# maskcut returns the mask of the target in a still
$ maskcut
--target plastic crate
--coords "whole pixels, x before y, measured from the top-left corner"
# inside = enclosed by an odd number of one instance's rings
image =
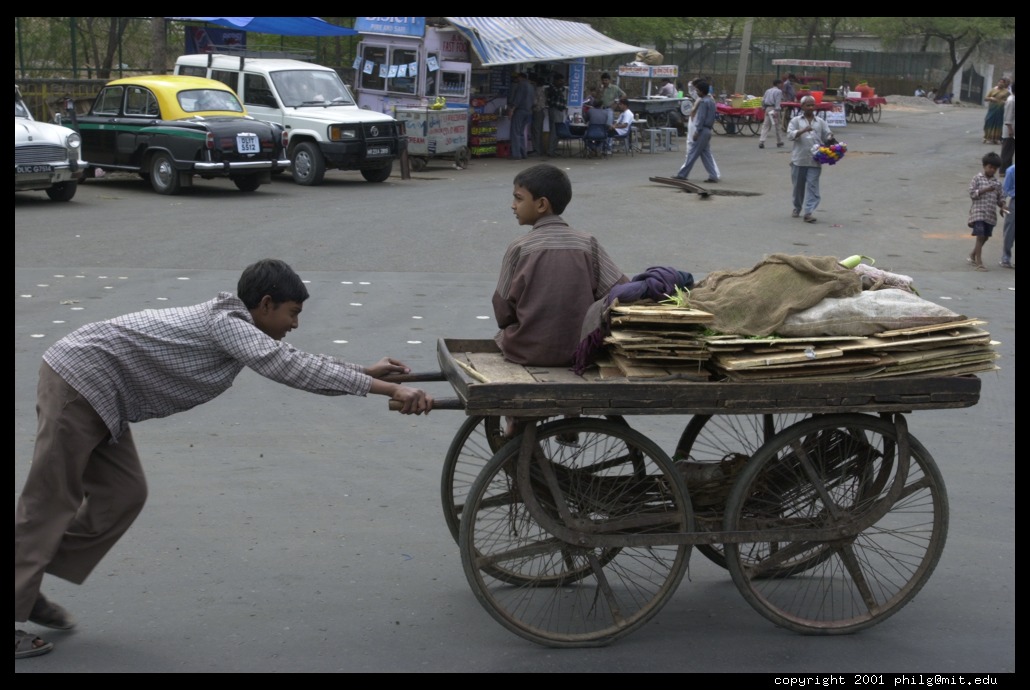
[[[511,152],[510,141],[498,141],[496,145],[496,153],[497,157],[505,158],[509,158],[511,156]]]

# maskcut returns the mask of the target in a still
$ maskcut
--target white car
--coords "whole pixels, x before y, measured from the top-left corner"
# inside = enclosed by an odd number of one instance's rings
[[[20,92],[16,85],[15,90],[15,191],[45,190],[50,199],[56,201],[70,201],[76,193],[78,181],[83,178],[88,164],[82,158],[82,140],[77,132],[67,127],[36,121],[22,99]]]

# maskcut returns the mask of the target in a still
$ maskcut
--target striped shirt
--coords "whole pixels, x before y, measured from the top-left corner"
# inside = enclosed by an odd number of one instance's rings
[[[131,423],[172,415],[211,400],[227,390],[245,366],[265,377],[297,389],[324,395],[367,394],[372,382],[359,365],[346,363],[329,356],[305,353],[260,331],[242,300],[224,291],[213,300],[189,307],[142,311],[83,326],[54,344],[44,354],[43,359],[94,407],[116,440]]]
[[[553,215],[539,219],[531,230],[510,244],[503,258],[499,280],[493,299],[494,312],[500,330],[495,339],[506,359],[516,363],[543,366],[570,365],[579,342],[584,316],[591,305],[608,294],[611,288],[628,280],[593,236],[571,229],[561,217]]]

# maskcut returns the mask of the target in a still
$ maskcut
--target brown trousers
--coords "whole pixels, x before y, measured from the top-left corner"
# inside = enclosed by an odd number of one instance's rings
[[[110,443],[111,435],[102,418],[86,400],[44,362],[40,369],[37,397],[38,428],[32,464],[16,508],[15,541],[15,622],[26,621],[39,592],[45,572],[80,585],[132,523],[142,509],[147,493],[146,481],[130,431],[126,430],[117,443]]]

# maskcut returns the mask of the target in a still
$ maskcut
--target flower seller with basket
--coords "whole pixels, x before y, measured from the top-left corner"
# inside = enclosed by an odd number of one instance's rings
[[[821,147],[837,144],[828,125],[825,120],[817,117],[815,111],[816,102],[813,96],[805,96],[800,101],[802,113],[791,120],[788,126],[787,139],[793,142],[791,165],[791,173],[793,188],[793,208],[792,217],[801,217],[803,211],[803,220],[808,223],[816,222],[814,212],[820,202],[819,183],[823,162],[812,153]]]

